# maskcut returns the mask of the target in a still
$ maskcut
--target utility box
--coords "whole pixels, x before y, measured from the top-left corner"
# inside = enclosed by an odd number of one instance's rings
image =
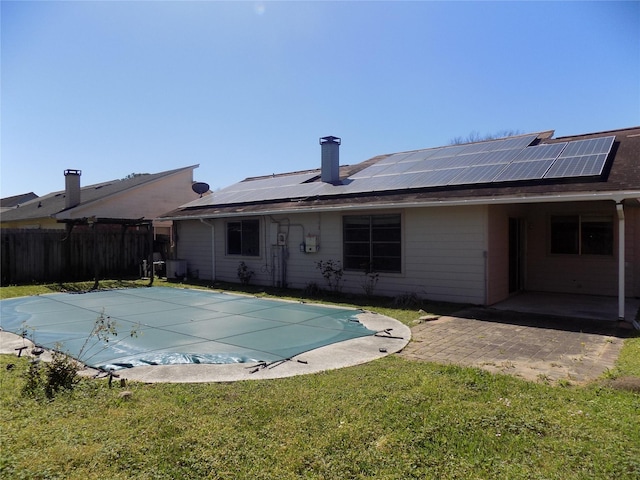
[[[317,253],[319,248],[317,237],[318,236],[312,235],[307,235],[305,239],[305,252],[308,253]]]

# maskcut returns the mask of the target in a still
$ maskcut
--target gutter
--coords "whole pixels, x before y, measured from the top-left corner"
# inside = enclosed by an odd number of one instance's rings
[[[640,199],[640,190],[625,191],[567,194],[556,195],[518,196],[470,199],[402,202],[383,203],[351,204],[347,201],[342,205],[308,207],[299,209],[293,208],[283,208],[259,211],[229,212],[216,214],[208,213],[201,215],[183,215],[167,217],[161,217],[162,220],[181,221],[186,220],[195,220],[205,218],[221,218],[263,215],[275,215],[285,213],[306,213],[356,211],[378,209],[388,209],[449,206],[518,204],[596,201],[608,200],[619,203],[626,199]]]

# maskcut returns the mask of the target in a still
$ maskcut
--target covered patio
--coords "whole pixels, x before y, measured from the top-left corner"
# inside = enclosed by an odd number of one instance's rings
[[[523,291],[513,295],[506,300],[495,304],[490,307],[500,310],[590,320],[600,320],[608,322],[615,322],[620,320],[619,309],[619,301],[618,297],[589,295]],[[640,307],[640,298],[626,298],[624,303],[625,313],[625,323],[633,324],[634,328],[639,328],[637,317]]]

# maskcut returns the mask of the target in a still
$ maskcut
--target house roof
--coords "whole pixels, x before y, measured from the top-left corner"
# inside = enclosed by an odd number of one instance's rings
[[[553,201],[612,199],[619,201],[626,199],[640,199],[640,126],[625,129],[554,138],[551,131],[490,141],[381,155],[352,166],[340,166],[341,185],[328,184],[320,180],[320,169],[261,177],[252,177],[193,202],[163,216],[176,219],[259,214],[315,210],[383,208],[406,206],[457,204],[526,203]],[[504,175],[508,168],[516,172],[523,165],[530,170],[515,176]],[[591,150],[592,144],[605,145],[595,153]],[[546,170],[536,173],[539,165]],[[465,166],[471,158],[472,167]],[[533,162],[522,162],[531,157]]]
[[[0,199],[0,207],[5,208],[10,208],[33,199],[38,198],[36,194],[32,192],[28,192],[30,193],[26,193],[9,197],[7,197]]]
[[[143,174],[81,187],[81,203],[67,210],[67,212],[72,214],[73,210],[141,186],[175,174],[183,171],[196,168],[198,164],[153,174]],[[55,217],[54,216],[65,211],[65,189],[39,197],[17,205],[16,207],[2,212],[2,222]]]

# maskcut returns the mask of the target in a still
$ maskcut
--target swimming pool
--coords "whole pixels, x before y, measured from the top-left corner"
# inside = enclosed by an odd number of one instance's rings
[[[317,348],[351,339],[376,335],[375,331],[366,328],[356,319],[361,310],[253,297],[202,290],[162,287],[150,287],[90,292],[82,294],[58,293],[0,300],[0,329],[17,334],[24,333],[38,345],[46,349],[60,349],[94,368],[116,370],[147,365],[222,364],[283,361]],[[99,318],[115,321],[117,336],[111,336],[108,343],[98,341],[91,332]]]

